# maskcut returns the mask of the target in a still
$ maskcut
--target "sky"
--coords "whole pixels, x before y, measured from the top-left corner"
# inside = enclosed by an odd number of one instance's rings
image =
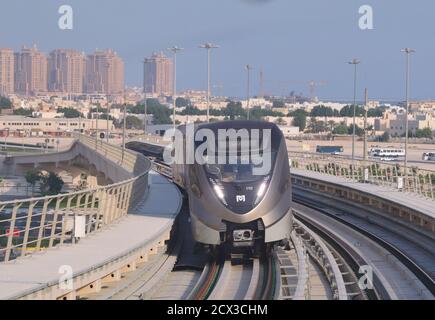
[[[242,97],[246,96],[246,63],[252,66],[252,95],[257,94],[259,89],[259,70],[264,71],[264,90],[266,94],[284,95],[294,90],[308,95],[308,81],[313,80],[326,83],[317,89],[318,98],[333,100],[351,100],[353,96],[353,68],[346,63],[354,57],[363,61],[358,67],[358,100],[363,98],[364,88],[368,88],[370,98],[399,101],[405,98],[405,56],[399,49],[406,47],[415,48],[416,52],[411,59],[411,99],[435,99],[435,56],[434,25],[435,1],[431,0],[173,0],[2,0],[0,6],[0,47],[9,47],[17,50],[23,45],[37,45],[39,49],[47,53],[54,48],[74,48],[89,53],[97,49],[113,48],[123,59],[126,65],[126,83],[130,86],[141,86],[143,74],[142,60],[156,51],[164,51],[175,44],[186,49],[178,55],[178,89],[206,89],[206,52],[197,45],[206,42],[216,43],[221,47],[212,52],[212,80],[214,93]],[[358,11],[361,5],[372,5],[374,16],[374,30],[361,30],[358,24],[360,16]],[[74,30],[59,30],[59,7],[66,4],[73,8]]]

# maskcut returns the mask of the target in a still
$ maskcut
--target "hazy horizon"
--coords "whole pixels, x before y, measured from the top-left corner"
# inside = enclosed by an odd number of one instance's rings
[[[175,45],[186,48],[178,57],[178,89],[206,89],[206,53],[197,46],[204,42],[212,42],[221,46],[212,53],[212,81],[214,85],[223,85],[222,89],[214,88],[214,93],[242,97],[246,96],[246,73],[244,66],[248,63],[254,67],[252,74],[252,95],[257,94],[259,89],[259,69],[263,68],[265,93],[278,95],[287,94],[292,90],[308,95],[308,81],[313,80],[328,82],[323,86],[318,87],[317,94],[323,100],[351,100],[353,93],[353,69],[346,62],[355,57],[362,60],[359,70],[358,100],[362,99],[364,88],[368,86],[370,98],[399,101],[405,98],[405,55],[399,51],[404,47],[412,47],[418,51],[412,56],[412,76],[411,99],[435,99],[431,75],[435,70],[435,44],[431,38],[433,28],[430,24],[435,8],[435,2],[428,0],[422,0],[417,4],[410,1],[377,0],[355,1],[273,0],[188,0],[184,1],[168,0],[151,1],[135,0],[122,1],[108,0],[103,4],[80,0],[48,0],[43,3],[27,0],[3,0],[1,6],[4,16],[0,22],[2,33],[0,47],[10,47],[18,51],[23,44],[29,46],[36,44],[40,50],[46,53],[57,48],[72,48],[90,53],[97,48],[102,49],[111,48],[119,54],[126,64],[126,85],[131,86],[142,86],[143,67],[142,60],[156,51],[163,51],[168,55],[166,48]],[[58,8],[64,4],[71,5],[74,10],[74,30],[64,32],[58,28]],[[363,31],[358,28],[359,7],[364,4],[372,5],[374,12],[374,30]]]

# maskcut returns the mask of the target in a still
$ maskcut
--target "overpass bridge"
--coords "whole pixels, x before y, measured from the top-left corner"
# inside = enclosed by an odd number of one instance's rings
[[[0,170],[19,172],[30,165],[37,166],[49,163],[78,163],[89,166],[96,175],[102,175],[109,185],[68,194],[0,203],[0,212],[7,213],[7,218],[0,221],[0,225],[7,225],[9,232],[0,235],[0,253],[4,254],[0,267],[0,299],[156,299],[161,298],[184,299],[249,299],[253,298],[296,299],[435,299],[435,172],[400,167],[386,163],[355,161],[337,157],[290,153],[294,199],[294,227],[291,250],[279,249],[268,264],[256,262],[247,270],[228,265],[205,264],[200,270],[179,270],[176,263],[182,259],[184,244],[189,242],[181,232],[175,233],[187,223],[175,223],[177,215],[183,216],[182,197],[177,188],[166,178],[171,176],[170,168],[150,161],[140,154],[80,135],[68,150],[54,154],[5,157]],[[359,275],[366,265],[373,270],[373,289],[361,289]],[[161,137],[141,136],[129,142],[166,146]],[[168,240],[176,237],[176,247],[166,251]],[[218,278],[223,281],[209,281]]]

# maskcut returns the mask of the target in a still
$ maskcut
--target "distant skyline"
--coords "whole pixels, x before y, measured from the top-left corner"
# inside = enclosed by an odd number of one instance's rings
[[[30,46],[36,44],[40,50],[47,54],[55,48],[70,48],[90,53],[97,49],[113,48],[125,62],[127,86],[143,86],[143,59],[154,52],[162,51],[169,56],[166,48],[176,45],[186,48],[178,57],[178,90],[193,89],[204,90],[206,86],[206,53],[197,46],[207,40],[221,46],[212,53],[212,81],[214,85],[223,85],[222,89],[213,88],[215,93],[242,97],[246,96],[246,72],[244,66],[249,63],[253,68],[251,94],[257,94],[259,90],[259,70],[264,69],[264,93],[279,95],[286,94],[293,90],[309,95],[308,81],[313,80],[327,82],[318,88],[316,93],[321,99],[342,100],[351,100],[353,93],[353,69],[346,62],[354,57],[360,59],[359,72],[358,100],[362,100],[364,88],[368,86],[370,98],[389,100],[404,100],[405,91],[405,55],[399,51],[404,47],[411,47],[417,50],[411,61],[412,78],[411,99],[435,99],[435,43],[432,39],[434,28],[432,23],[435,6],[434,0],[421,0],[416,3],[409,0],[324,1],[304,0],[183,0],[145,0],[107,0],[103,2],[79,0],[49,0],[45,1],[17,0],[3,0],[0,6],[2,13],[0,47],[9,47],[18,50],[24,45]],[[58,8],[64,4],[71,5],[74,10],[74,30],[64,32],[58,28]],[[364,4],[372,5],[374,12],[374,30],[361,31],[358,27],[359,7]]]

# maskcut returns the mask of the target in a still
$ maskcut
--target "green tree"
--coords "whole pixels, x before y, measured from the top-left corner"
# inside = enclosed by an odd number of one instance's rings
[[[386,110],[386,107],[376,107],[378,108],[373,108],[368,110],[367,115],[369,117],[382,117]]]
[[[73,108],[69,107],[64,107],[66,108],[59,108],[57,109],[57,113],[63,113],[65,118],[79,118],[80,116],[83,117],[83,113],[82,115],[80,112]]]
[[[289,114],[289,116],[293,117],[293,123],[292,121],[293,126],[299,127],[300,131],[304,131],[306,127],[307,121],[307,117],[308,113],[304,110],[303,109],[299,109]]]
[[[172,111],[167,107],[161,104],[155,99],[147,99],[147,114],[152,114],[154,117],[154,124],[168,124],[172,123],[170,116]],[[134,106],[127,106],[129,112],[135,114],[144,114],[145,110],[145,105],[142,104]]]
[[[309,131],[312,133],[317,133],[324,132],[328,130],[327,126],[324,121],[317,121],[315,117],[311,117],[309,127]]]
[[[37,182],[41,179],[41,175],[39,171],[33,170],[31,170],[26,172],[25,177],[26,182],[30,184],[32,187],[32,193],[34,192],[34,188]]]
[[[359,136],[363,136],[364,134],[364,129],[359,127],[359,126],[356,125],[355,128],[355,135]],[[348,130],[348,134],[352,135],[353,133],[353,125],[349,125]]]
[[[423,129],[417,129],[415,134],[417,138],[426,138],[431,139],[433,137],[432,130],[429,128],[425,128]]]
[[[332,107],[328,107],[321,105],[317,106],[315,106],[311,111],[310,115],[313,117],[328,117],[339,116],[339,112],[338,111],[331,108]]]
[[[284,108],[285,106],[285,102],[282,100],[274,100],[272,106],[272,108]]]
[[[59,194],[64,184],[64,182],[60,176],[53,172],[48,172],[48,174],[42,175],[40,180],[41,182],[41,190],[42,194],[47,195],[54,195]]]
[[[229,120],[234,120],[239,117],[243,117],[246,118],[246,112],[242,107],[242,106],[241,102],[236,102],[232,101],[227,104],[227,107],[225,111],[226,116],[227,116],[231,119]]]
[[[143,121],[138,118],[138,117],[130,115],[127,115],[126,120],[126,128],[129,129],[142,129],[143,127]],[[114,123],[116,128],[122,128],[123,126],[123,119],[120,119]]]
[[[390,140],[390,135],[388,131],[386,131],[380,136],[379,141],[382,142],[389,142]]]
[[[344,135],[348,134],[348,127],[346,125],[342,124],[341,124],[337,126],[332,130],[333,134]]]
[[[199,110],[197,107],[189,105],[190,106],[185,107],[181,112],[178,112],[178,114],[183,115],[204,115],[206,114],[206,110]],[[212,111],[217,111],[215,110],[209,110]]]
[[[6,97],[0,96],[0,108],[4,108],[7,109],[12,107],[12,103],[11,100]]]
[[[178,108],[182,107],[186,107],[190,105],[190,101],[187,99],[180,97],[176,99],[176,107]]]
[[[22,108],[17,108],[19,109],[14,109],[13,112],[14,115],[25,116],[32,116],[34,110],[32,108],[28,109]]]
[[[339,113],[341,117],[353,117],[353,106],[351,105],[347,105],[341,109]],[[356,105],[358,106],[355,106],[355,113],[357,117],[364,116],[365,114],[365,112],[364,107],[360,106]]]

